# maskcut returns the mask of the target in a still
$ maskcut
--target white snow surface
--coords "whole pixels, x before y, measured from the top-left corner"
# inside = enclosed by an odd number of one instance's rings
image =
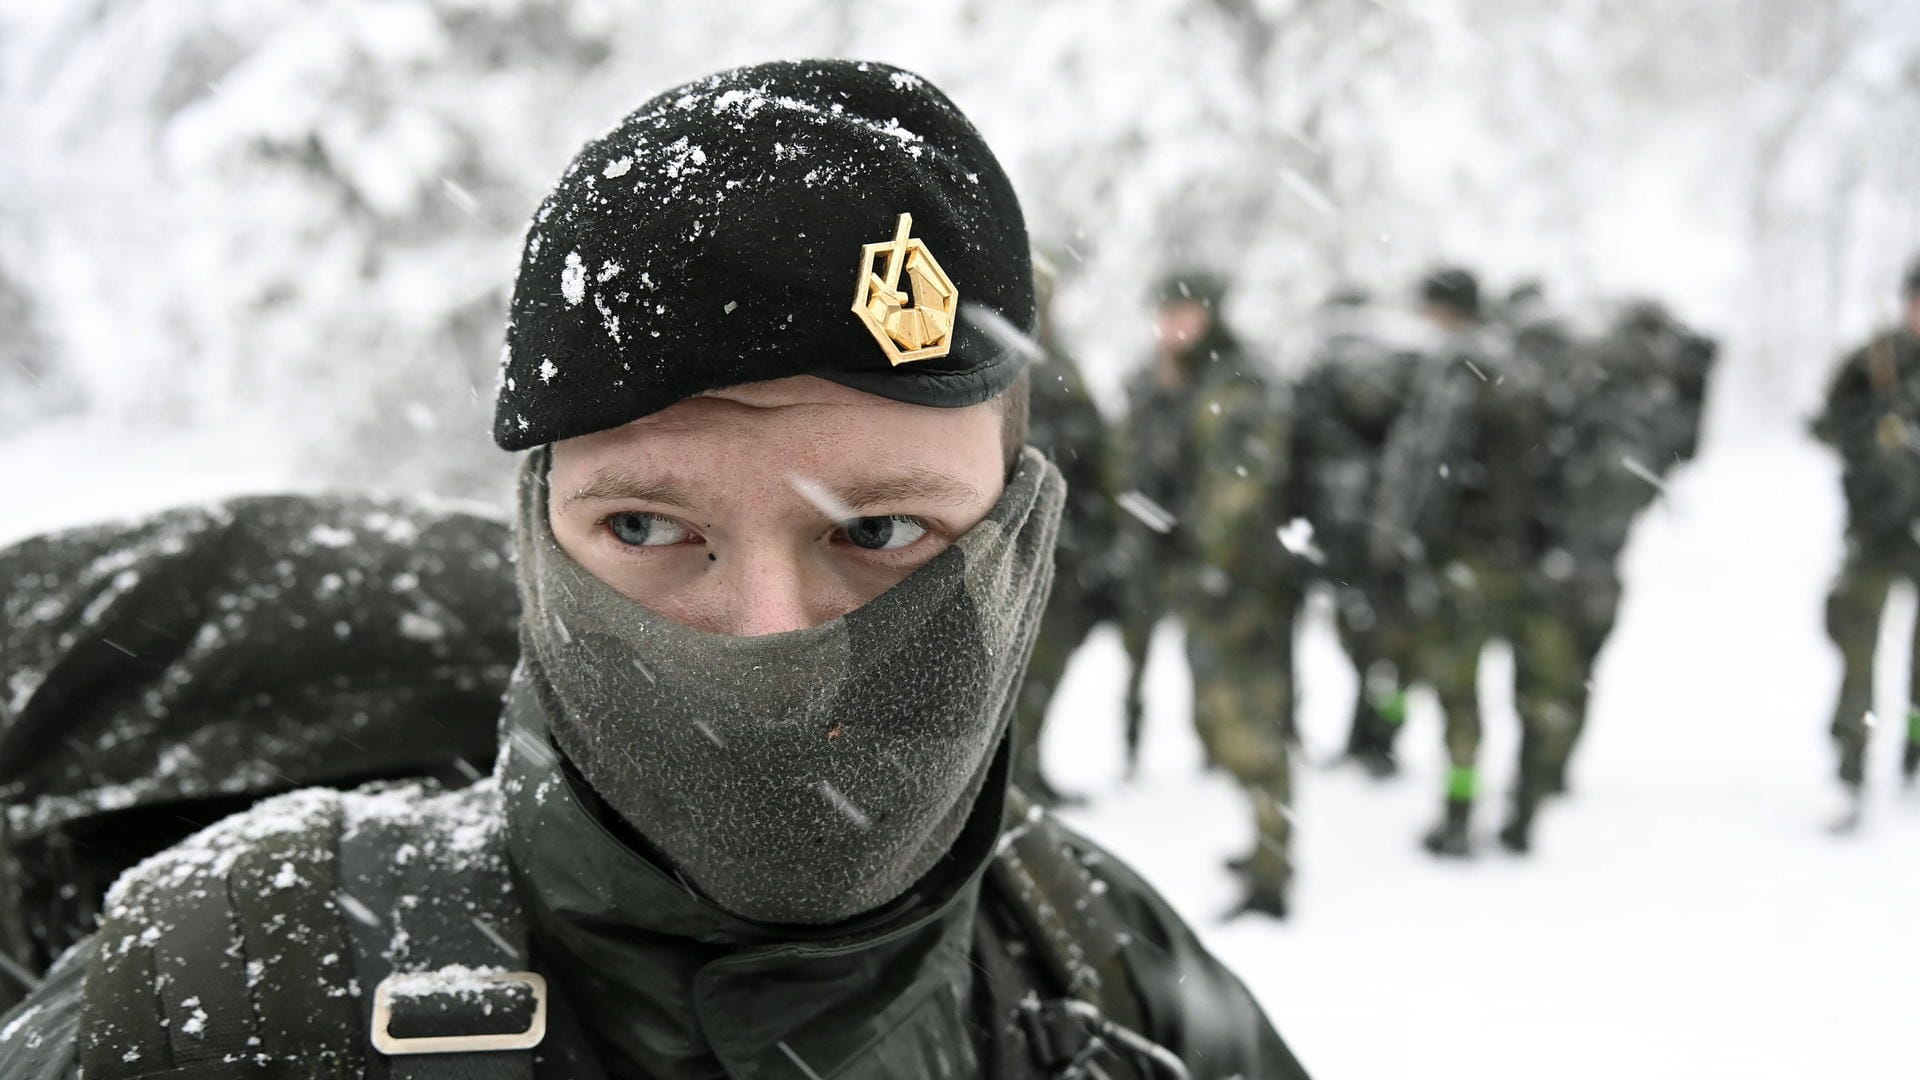
[[[1824,731],[1839,664],[1821,629],[1825,585],[1838,560],[1842,511],[1835,464],[1808,441],[1749,434],[1715,440],[1642,521],[1628,554],[1629,592],[1619,629],[1601,664],[1590,736],[1575,767],[1575,794],[1544,811],[1533,857],[1513,859],[1491,843],[1516,741],[1503,653],[1490,651],[1481,857],[1464,864],[1435,863],[1414,842],[1436,809],[1444,773],[1436,711],[1421,694],[1401,744],[1408,765],[1399,779],[1377,786],[1351,771],[1316,767],[1337,750],[1354,677],[1316,604],[1299,647],[1308,764],[1296,774],[1299,878],[1290,922],[1218,919],[1235,897],[1221,862],[1250,842],[1250,830],[1231,784],[1200,769],[1176,624],[1163,626],[1153,651],[1144,770],[1135,784],[1121,782],[1121,652],[1114,633],[1102,629],[1069,668],[1044,749],[1061,783],[1096,800],[1065,816],[1144,873],[1253,989],[1315,1077],[1518,1078],[1912,1076],[1912,1017],[1920,1014],[1920,935],[1913,930],[1920,885],[1920,799],[1896,788],[1896,724],[1879,733],[1865,829],[1844,839],[1823,831],[1840,806]],[[0,501],[31,511],[0,520],[0,538],[222,494],[301,486],[293,467],[257,458],[212,455],[203,470],[162,468],[190,458],[214,436],[144,437],[137,457],[109,439],[65,438],[58,472],[43,467],[50,434],[0,443]],[[1879,673],[1881,715],[1900,716],[1904,663]],[[1884,646],[1898,657],[1914,604],[1903,594],[1889,613]]]

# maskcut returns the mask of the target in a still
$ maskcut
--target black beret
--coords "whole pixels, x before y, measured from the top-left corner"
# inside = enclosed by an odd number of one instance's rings
[[[976,404],[1003,392],[1021,373],[1025,355],[1005,329],[1030,332],[1034,316],[1033,281],[1025,223],[1011,184],[974,127],[947,97],[920,77],[879,63],[824,60],[768,63],[724,72],[660,94],[581,150],[542,205],[529,228],[511,305],[494,422],[495,441],[513,451],[625,424],[707,390],[807,373],[900,401],[945,408]],[[854,307],[865,246],[893,242],[905,216],[925,258],[906,259],[891,275],[917,302],[875,309],[908,319],[903,345],[889,350]],[[949,330],[942,313],[918,323],[922,287],[957,291],[959,308]],[[919,338],[945,354],[895,363]],[[884,254],[873,272],[887,278]]]

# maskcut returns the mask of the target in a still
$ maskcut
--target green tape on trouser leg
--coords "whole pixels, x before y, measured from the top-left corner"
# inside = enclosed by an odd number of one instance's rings
[[[1908,739],[1911,743],[1920,744],[1920,707],[1916,707],[1909,710],[1908,721]]]
[[[1381,699],[1376,705],[1376,710],[1381,719],[1390,726],[1397,727],[1404,723],[1407,713],[1407,696],[1404,691],[1394,691]]]
[[[1475,797],[1477,790],[1477,769],[1472,766],[1453,766],[1448,773],[1447,794],[1449,799],[1455,801],[1470,801]]]

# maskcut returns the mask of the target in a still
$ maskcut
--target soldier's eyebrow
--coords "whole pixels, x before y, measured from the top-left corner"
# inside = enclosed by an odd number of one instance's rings
[[[946,506],[972,505],[980,500],[979,492],[971,485],[956,478],[923,466],[912,466],[894,474],[849,482],[835,487],[834,494],[847,506],[857,510],[892,503],[922,502]]]
[[[693,500],[684,487],[671,480],[647,477],[624,471],[616,466],[606,466],[596,471],[581,485],[564,498],[562,509],[582,500],[625,500],[644,501],[691,511],[695,509]]]

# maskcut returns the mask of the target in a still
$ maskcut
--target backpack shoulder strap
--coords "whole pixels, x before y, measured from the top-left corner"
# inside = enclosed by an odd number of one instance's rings
[[[129,1080],[136,1077],[270,1077],[360,1076],[362,1052],[353,1005],[349,957],[337,914],[335,845],[339,822],[338,793],[315,788],[277,797],[223,821],[134,867],[109,892],[99,946],[88,971],[79,1049],[83,1075],[104,1080]]]
[[[1093,1005],[1120,1025],[1138,1029],[1142,1019],[1139,1000],[1124,967],[1122,953],[1131,941],[1123,924],[1104,898],[1105,888],[1073,854],[1065,834],[1053,817],[1014,787],[1007,796],[1011,826],[1002,836],[988,875],[1060,993]]]
[[[268,800],[143,863],[116,883],[88,979],[79,1058],[89,1080],[374,1078],[378,1080],[532,1080],[534,1046],[545,1033],[545,982],[528,970],[525,926],[498,836],[500,816],[490,781],[451,793],[426,784],[377,785],[347,794],[316,788]]]
[[[367,989],[360,1002],[363,1025],[390,1080],[532,1080],[535,1047],[545,1038],[548,992],[544,979],[529,970],[526,920],[512,883],[500,831],[503,820],[494,783],[489,779],[458,791],[438,792],[415,783],[345,795],[341,855],[342,897],[359,985]]]

